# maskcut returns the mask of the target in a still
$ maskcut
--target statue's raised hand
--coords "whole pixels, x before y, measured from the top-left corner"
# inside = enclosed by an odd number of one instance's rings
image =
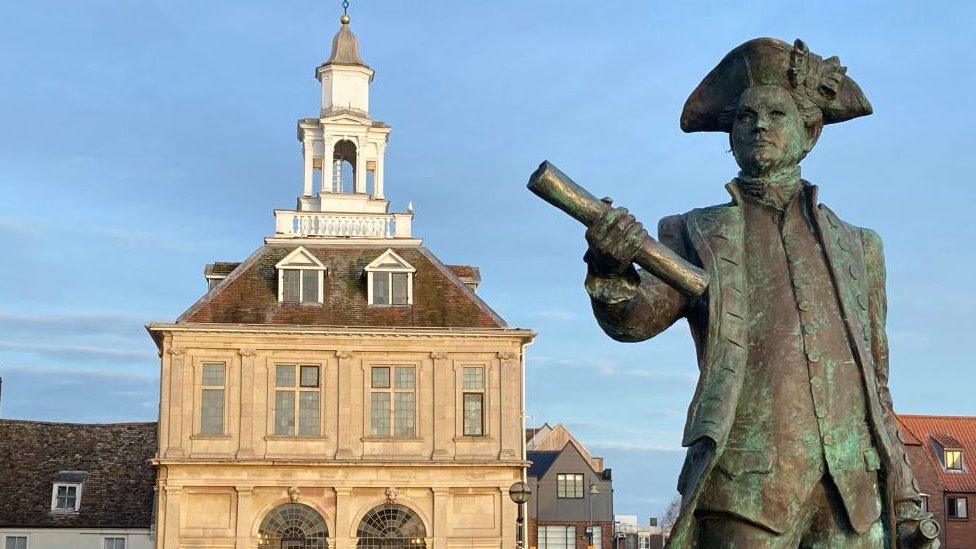
[[[626,208],[610,208],[589,227],[585,234],[589,249],[585,258],[595,275],[607,277],[621,276],[632,267],[635,257],[644,241],[649,238],[647,231]],[[609,204],[611,199],[603,199]]]

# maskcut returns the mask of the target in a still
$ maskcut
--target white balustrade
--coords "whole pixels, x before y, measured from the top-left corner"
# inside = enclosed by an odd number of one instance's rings
[[[336,213],[275,210],[276,235],[303,237],[310,236],[368,238],[379,238],[410,237],[412,214],[344,214]]]

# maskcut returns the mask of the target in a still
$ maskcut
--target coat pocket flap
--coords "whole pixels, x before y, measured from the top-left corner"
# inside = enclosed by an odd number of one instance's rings
[[[728,448],[724,453],[721,460],[721,467],[726,470],[729,474],[734,475],[749,473],[770,473],[772,469],[776,454],[774,450],[759,450],[736,448]]]
[[[872,449],[866,449],[863,453],[865,469],[869,471],[875,471],[880,469],[880,459],[878,454],[876,450]]]

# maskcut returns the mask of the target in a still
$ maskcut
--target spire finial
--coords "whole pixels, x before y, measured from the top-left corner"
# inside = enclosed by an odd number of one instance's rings
[[[344,25],[348,25],[350,22],[350,18],[347,13],[349,5],[349,0],[343,0],[342,4],[343,10],[343,14],[340,19],[340,22]]]

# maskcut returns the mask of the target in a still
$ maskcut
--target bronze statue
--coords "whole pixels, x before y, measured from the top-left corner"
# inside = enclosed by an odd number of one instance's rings
[[[898,429],[888,388],[885,270],[880,237],[875,232],[848,224],[817,200],[817,187],[801,179],[799,164],[819,139],[823,126],[871,114],[871,105],[836,57],[821,59],[798,40],[793,44],[762,37],[736,47],[705,77],[686,102],[681,117],[682,131],[727,131],[740,172],[727,186],[731,202],[661,219],[656,243],[628,210],[597,201],[546,162],[531,177],[529,188],[590,226],[586,231],[588,272],[585,283],[597,321],[606,333],[618,341],[646,341],[682,318],[687,318],[697,350],[700,375],[682,438],[688,452],[678,483],[683,508],[667,546],[674,548],[881,548],[938,547],[938,525],[921,508],[921,500]]]

